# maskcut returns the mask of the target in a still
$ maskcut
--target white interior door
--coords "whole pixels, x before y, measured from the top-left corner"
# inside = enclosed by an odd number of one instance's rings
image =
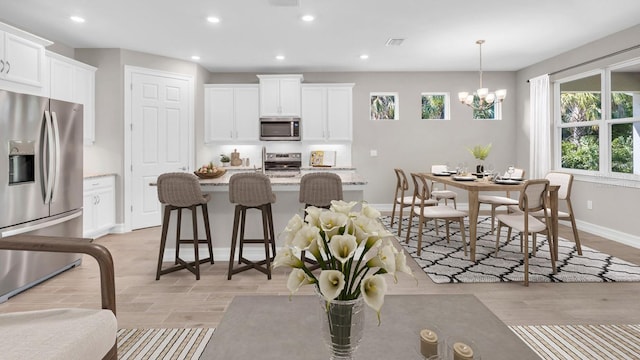
[[[189,170],[190,128],[190,105],[192,101],[189,81],[181,78],[151,74],[133,73],[131,77],[132,82],[131,93],[131,221],[132,229],[161,225],[161,208],[157,195],[157,188],[148,184],[155,182],[160,174],[168,172],[181,172]]]

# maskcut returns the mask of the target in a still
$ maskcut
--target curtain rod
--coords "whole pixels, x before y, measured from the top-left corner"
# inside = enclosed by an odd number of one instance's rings
[[[624,49],[615,52],[610,54],[605,55],[574,65],[552,72],[548,74],[550,76],[569,70],[595,62],[611,57],[624,53],[640,48],[640,44]],[[529,80],[526,81],[529,82]]]

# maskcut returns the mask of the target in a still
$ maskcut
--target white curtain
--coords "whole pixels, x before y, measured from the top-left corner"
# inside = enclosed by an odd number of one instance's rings
[[[550,89],[550,84],[549,75],[547,74],[531,79],[530,80],[530,174],[529,178],[543,178],[551,168],[551,146],[550,142],[551,130]]]

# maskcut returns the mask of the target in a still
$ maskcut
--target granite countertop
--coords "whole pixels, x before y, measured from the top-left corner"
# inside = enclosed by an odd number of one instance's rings
[[[84,174],[83,175],[83,179],[87,179],[103,177],[111,176],[115,176],[118,174],[112,173],[86,173]]]
[[[341,178],[343,186],[360,185],[366,185],[367,181],[360,174],[353,172],[348,172],[342,173],[338,172],[338,174]],[[235,173],[232,172],[228,172],[221,177],[214,179],[200,179],[201,186],[205,188],[209,187],[228,186],[230,177]],[[292,177],[272,177],[270,178],[272,185],[293,186],[299,186],[300,182],[301,176],[296,176]]]

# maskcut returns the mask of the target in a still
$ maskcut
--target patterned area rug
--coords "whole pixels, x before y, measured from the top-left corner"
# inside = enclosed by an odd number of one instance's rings
[[[590,359],[597,360],[630,359],[640,359],[640,325],[548,325],[546,326],[510,326],[510,329],[524,341],[543,359],[556,360],[573,359],[577,360]]]
[[[423,229],[422,248],[421,256],[417,256],[417,225],[413,226],[409,244],[405,243],[408,218],[404,218],[402,235],[398,241],[433,281],[439,283],[507,282],[524,280],[524,262],[520,247],[519,236],[514,235],[509,243],[506,243],[507,229],[503,227],[498,255],[494,256],[495,248],[495,235],[491,234],[491,217],[479,217],[477,232],[478,238],[476,245],[476,264],[472,263],[465,255],[459,227],[456,222],[451,224],[451,240],[447,244],[444,221],[439,221],[439,235],[435,234],[434,222],[430,220]],[[578,255],[574,242],[559,238],[559,259],[557,263],[557,274],[552,274],[550,257],[547,238],[538,234],[536,254],[529,259],[529,281],[534,282],[611,282],[640,281],[640,266],[636,265],[582,245],[583,255]],[[397,234],[397,222],[390,228],[390,216],[381,217],[383,223],[392,233]],[[467,223],[466,233],[467,243],[469,240]]]
[[[129,359],[144,359],[183,360],[198,359],[212,336],[214,329],[195,328],[191,329],[120,329],[117,334],[118,352],[118,359],[122,360]]]

